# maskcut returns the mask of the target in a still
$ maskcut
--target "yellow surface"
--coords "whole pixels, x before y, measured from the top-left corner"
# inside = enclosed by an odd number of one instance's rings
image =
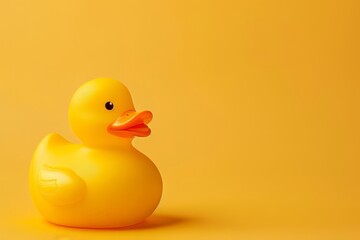
[[[174,1],[1,1],[0,6],[0,104],[1,108],[0,143],[1,174],[0,239],[12,239],[87,240],[94,239],[360,239],[360,65],[359,56],[360,2],[354,1]],[[151,126],[153,133],[148,139],[135,139],[135,145],[155,162],[162,174],[164,185],[164,194],[159,207],[152,218],[137,228],[107,231],[99,231],[63,228],[45,223],[31,202],[28,190],[28,169],[32,155],[39,141],[49,132],[61,132],[68,140],[77,141],[70,130],[67,119],[68,104],[75,89],[86,81],[98,77],[110,77],[121,80],[130,89],[137,109],[151,109],[154,115]]]

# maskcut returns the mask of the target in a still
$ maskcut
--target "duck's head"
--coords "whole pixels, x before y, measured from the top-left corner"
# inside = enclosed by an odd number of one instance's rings
[[[127,88],[121,82],[107,78],[99,78],[87,82],[80,87],[75,93],[70,102],[69,115],[69,119],[71,127],[74,132],[85,145],[93,147],[114,147],[131,145],[131,141],[135,136],[144,137],[150,135],[151,131],[147,125],[152,119],[152,113],[149,111],[136,112],[134,108],[131,96]]]

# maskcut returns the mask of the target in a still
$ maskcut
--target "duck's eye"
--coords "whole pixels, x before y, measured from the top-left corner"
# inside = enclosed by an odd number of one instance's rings
[[[106,102],[105,107],[107,110],[112,110],[114,108],[114,104],[113,103],[109,101],[110,102]]]

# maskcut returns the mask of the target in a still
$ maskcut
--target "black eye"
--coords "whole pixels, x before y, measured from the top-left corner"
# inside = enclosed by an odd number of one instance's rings
[[[109,101],[110,102],[106,102],[105,106],[107,110],[112,110],[114,108],[114,104],[113,103]]]

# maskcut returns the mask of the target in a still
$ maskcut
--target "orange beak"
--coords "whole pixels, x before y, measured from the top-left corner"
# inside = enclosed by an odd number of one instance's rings
[[[115,135],[119,137],[130,138],[136,136],[141,137],[145,137],[150,135],[151,131],[147,124],[151,121],[153,116],[151,112],[149,111],[135,112],[137,111],[127,111],[118,118],[112,123],[108,126],[107,131],[111,134]]]

